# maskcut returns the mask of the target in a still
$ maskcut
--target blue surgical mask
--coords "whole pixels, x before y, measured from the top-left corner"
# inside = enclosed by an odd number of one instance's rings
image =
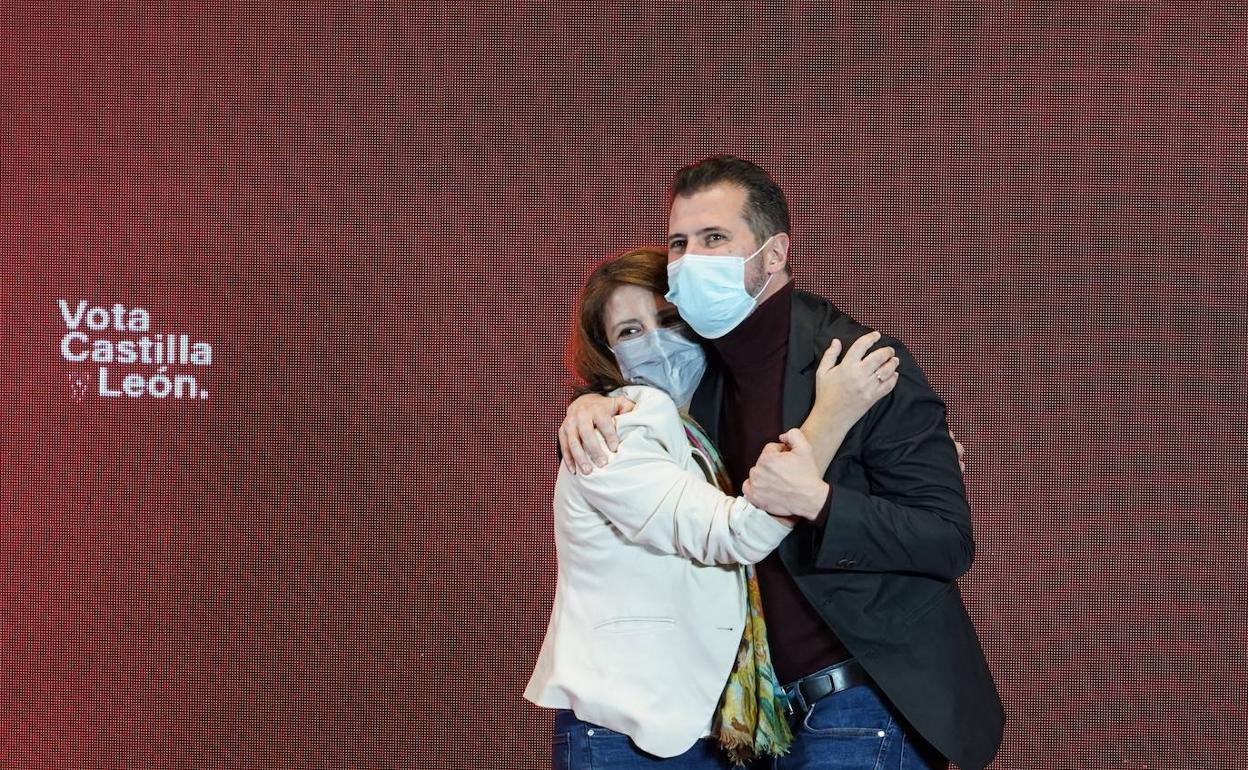
[[[706,356],[702,346],[675,328],[661,327],[642,335],[618,342],[612,350],[622,374],[626,380],[656,387],[667,393],[681,409],[687,408],[706,368]]]
[[[770,237],[752,254],[745,258],[721,255],[686,254],[668,265],[669,292],[664,296],[678,308],[681,318],[701,336],[708,339],[720,338],[735,328],[754,310],[757,298],[765,291],[774,272],[757,294],[752,295],[745,289],[745,264],[757,256],[775,236]]]

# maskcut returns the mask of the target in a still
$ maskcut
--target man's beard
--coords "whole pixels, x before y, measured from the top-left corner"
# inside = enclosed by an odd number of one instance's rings
[[[765,264],[761,259],[763,255],[760,253],[757,268],[751,264],[750,272],[747,276],[746,283],[746,291],[753,297],[757,299],[759,294],[763,289],[766,284],[768,277]]]

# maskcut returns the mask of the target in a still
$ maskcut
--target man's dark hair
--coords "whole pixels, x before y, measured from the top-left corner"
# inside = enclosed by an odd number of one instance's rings
[[[730,155],[716,155],[688,165],[680,169],[675,176],[670,189],[671,199],[688,196],[725,182],[737,185],[745,189],[747,194],[743,215],[759,245],[768,238],[779,232],[789,233],[791,228],[788,205],[784,193],[765,170],[746,160]]]

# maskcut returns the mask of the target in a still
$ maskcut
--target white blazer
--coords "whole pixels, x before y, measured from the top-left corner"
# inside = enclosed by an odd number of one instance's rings
[[[735,565],[760,561],[792,530],[742,498],[730,497],[709,482],[686,435],[673,401],[662,390],[630,385],[616,392],[635,401],[635,410],[616,419],[621,443],[605,467],[574,476],[561,465],[555,486],[554,507],[558,570],[557,586],[546,637],[524,696],[538,706],[572,709],[579,718],[628,735],[642,750],[664,758],[681,754],[710,731],[713,716],[734,661],[743,632],[746,596],[743,572]]]

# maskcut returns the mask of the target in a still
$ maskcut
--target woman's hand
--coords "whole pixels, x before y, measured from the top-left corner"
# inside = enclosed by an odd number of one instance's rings
[[[836,363],[842,347],[839,339],[833,341],[821,359],[816,375],[816,397],[812,414],[821,421],[836,425],[847,431],[878,401],[893,390],[898,380],[897,370],[900,362],[891,346],[866,353],[881,337],[880,332],[871,332],[861,336],[850,345],[841,361]]]

